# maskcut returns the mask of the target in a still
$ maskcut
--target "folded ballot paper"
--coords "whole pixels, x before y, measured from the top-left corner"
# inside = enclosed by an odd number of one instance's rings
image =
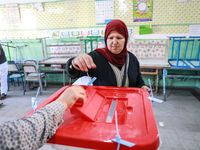
[[[84,77],[81,77],[74,82],[73,85],[86,85],[91,81],[91,77],[87,76],[82,76]],[[92,85],[92,84],[91,83],[91,85]]]

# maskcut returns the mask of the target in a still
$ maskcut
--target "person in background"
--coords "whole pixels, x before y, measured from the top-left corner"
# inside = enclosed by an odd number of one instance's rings
[[[1,87],[1,95],[0,100],[4,99],[7,95],[7,89],[8,89],[7,85],[7,81],[8,67],[7,61],[5,55],[5,54],[1,45],[0,43],[0,71]],[[2,103],[0,104],[1,106],[2,104]]]
[[[128,31],[127,27],[123,21],[119,20],[113,20],[107,24],[105,31],[104,40],[106,47],[102,48],[98,48],[91,52],[87,54],[81,54],[74,58],[69,59],[66,65],[66,71],[70,78],[74,79],[86,75],[87,71],[91,77],[95,77],[98,78],[94,81],[93,85],[107,86],[130,87],[138,87],[150,91],[150,87],[146,87],[141,75],[139,63],[136,57],[131,53],[127,49],[128,35]]]
[[[35,150],[39,148],[45,144],[55,133],[59,126],[63,123],[64,119],[65,110],[69,109],[75,102],[75,101],[79,99],[83,101],[83,105],[85,102],[86,98],[86,94],[84,88],[80,86],[72,86],[68,88],[59,96],[57,100],[47,105],[39,110],[35,112],[31,115],[17,120],[12,121],[8,121],[1,125],[0,126],[0,150],[12,150],[10,149],[17,150]]]

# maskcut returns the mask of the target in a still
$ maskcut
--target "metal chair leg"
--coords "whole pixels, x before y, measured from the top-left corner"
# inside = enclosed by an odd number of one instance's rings
[[[24,82],[24,91],[23,95],[25,95],[26,87],[26,79]]]
[[[46,76],[47,75],[44,76],[45,80],[45,91],[47,86]]]
[[[9,92],[10,81],[10,77],[8,80],[8,90]]]
[[[22,85],[24,91],[24,88],[23,77],[21,79],[22,81]]]
[[[42,93],[42,80],[43,79],[39,78],[39,82],[40,90],[40,96]]]

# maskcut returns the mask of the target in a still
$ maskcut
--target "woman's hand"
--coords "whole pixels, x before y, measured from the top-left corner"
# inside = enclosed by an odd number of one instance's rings
[[[141,88],[149,92],[150,90],[151,89],[147,86],[142,86]]]
[[[89,69],[94,68],[96,68],[96,65],[95,65],[91,56],[87,54],[82,54],[76,57],[71,61],[73,61],[72,64],[74,67],[75,68],[78,70],[79,70],[83,71],[88,72],[88,67]]]
[[[58,101],[62,102],[65,107],[65,111],[66,110],[73,106],[73,105],[78,99],[83,101],[82,103],[84,104],[86,100],[86,96],[85,89],[81,86],[77,85],[75,86],[76,85],[72,86],[66,89],[60,96],[57,100]]]

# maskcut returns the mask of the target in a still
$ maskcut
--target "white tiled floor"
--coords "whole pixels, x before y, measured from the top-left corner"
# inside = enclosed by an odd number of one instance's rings
[[[160,103],[153,102],[152,104],[156,121],[160,136],[162,142],[159,149],[162,150],[199,150],[200,148],[200,101],[194,97],[188,87],[188,90],[177,89],[171,90],[167,89],[167,101]],[[23,95],[22,86],[11,86],[7,96],[5,100],[1,100],[4,104],[0,109],[0,124],[8,120],[16,119],[22,117],[26,114],[31,110],[31,97],[35,96],[37,89],[31,90],[27,89],[26,95]],[[50,84],[46,91],[43,92],[43,94],[38,96],[38,105],[63,86],[61,85],[56,86]],[[51,145],[47,144],[39,150],[80,150],[80,148],[72,147],[66,147],[55,145]],[[163,99],[163,95],[161,94],[159,95],[153,95],[159,99]],[[200,93],[200,89],[196,89],[197,92]],[[162,91],[159,92],[162,93]]]
[[[200,112],[200,104],[199,100],[194,97],[189,91],[185,90],[168,90],[168,94],[167,101],[161,104],[155,103],[153,103],[153,108],[160,136],[162,141],[161,150],[195,150],[199,150],[200,148],[200,116],[199,118]],[[164,126],[159,126],[160,122],[164,124]],[[162,98],[162,95],[160,95],[159,98]]]

